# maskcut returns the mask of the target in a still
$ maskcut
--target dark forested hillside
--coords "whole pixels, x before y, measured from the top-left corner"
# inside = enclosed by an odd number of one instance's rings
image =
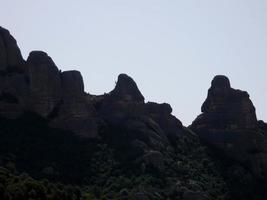
[[[140,198],[135,196],[141,195],[147,198],[156,199],[173,199],[177,198],[186,199],[185,195],[207,198],[225,198],[228,194],[227,187],[224,181],[213,162],[206,153],[204,147],[200,145],[196,136],[188,130],[185,129],[186,134],[181,137],[176,143],[171,150],[164,152],[166,159],[152,153],[148,160],[141,160],[139,155],[126,147],[127,143],[127,138],[123,138],[124,130],[116,128],[103,131],[103,135],[110,134],[114,136],[113,140],[109,139],[98,140],[86,139],[82,139],[73,134],[48,127],[46,120],[39,117],[34,114],[28,113],[15,120],[1,119],[0,124],[1,129],[0,144],[1,165],[9,170],[3,170],[3,174],[10,174],[10,177],[4,176],[2,186],[6,189],[10,186],[4,184],[6,181],[12,185],[14,181],[5,180],[23,176],[21,174],[27,173],[27,180],[47,190],[43,184],[48,182],[51,185],[61,183],[62,189],[68,188],[69,183],[81,193],[81,197],[90,194],[90,198],[103,199],[119,199]],[[45,194],[43,190],[38,190],[36,195],[47,195],[47,199],[50,194]],[[19,184],[23,185],[25,180],[22,178],[18,178]],[[164,165],[164,169],[160,169],[160,165]],[[5,192],[9,194],[9,189]],[[36,179],[34,181],[30,176]]]

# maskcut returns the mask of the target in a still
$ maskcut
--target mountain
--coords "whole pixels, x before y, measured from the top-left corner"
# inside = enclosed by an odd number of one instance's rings
[[[96,95],[85,93],[83,79],[79,71],[61,71],[46,52],[32,51],[26,60],[23,59],[15,39],[10,35],[9,31],[1,27],[0,32],[0,167],[0,199],[101,199],[127,199],[134,200],[165,199],[186,200],[197,199],[202,200],[225,199],[266,199],[266,144],[265,136],[267,125],[262,121],[257,121],[254,107],[247,93],[231,88],[229,80],[223,76],[216,76],[213,81],[206,100],[202,107],[202,113],[190,127],[184,127],[179,119],[172,115],[172,107],[166,103],[160,104],[152,102],[147,102],[133,79],[125,74],[120,74],[113,90],[102,95]]]
[[[261,179],[266,179],[267,167],[267,133],[266,124],[261,121],[257,121],[255,110],[255,108],[252,103],[247,92],[231,88],[229,79],[224,76],[217,76],[213,79],[211,87],[208,92],[208,96],[201,108],[202,112],[192,124],[191,129],[197,133],[202,141],[215,148],[221,153],[226,156],[241,163],[251,170],[255,176]]]
[[[231,188],[237,188],[234,192],[243,199],[249,198],[252,199],[262,199],[266,198],[267,155],[267,124],[260,120],[258,122],[256,115],[254,106],[247,92],[231,88],[229,79],[225,76],[219,75],[213,79],[206,99],[201,108],[202,113],[196,118],[190,127],[191,130],[197,133],[202,143],[209,147],[211,151],[216,151],[217,156],[218,156],[225,161],[220,165],[224,167],[224,174],[230,182]],[[236,177],[232,175],[238,175]]]

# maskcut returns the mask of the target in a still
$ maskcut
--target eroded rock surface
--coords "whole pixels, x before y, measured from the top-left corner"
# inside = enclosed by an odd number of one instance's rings
[[[4,117],[12,119],[17,117],[23,112],[23,108],[25,97],[27,94],[27,79],[26,75],[21,73],[23,71],[25,62],[22,57],[16,41],[10,34],[9,31],[1,27],[0,28],[0,117]]]
[[[122,127],[127,131],[128,135],[127,137],[131,139],[130,145],[134,148],[137,143],[139,144],[143,143],[143,151],[148,152],[152,149],[159,151],[162,151],[170,146],[170,138],[176,138],[183,133],[183,128],[182,123],[171,114],[172,110],[171,106],[168,104],[159,104],[151,102],[145,103],[144,98],[133,79],[125,74],[120,74],[118,77],[117,83],[114,90],[98,99],[94,97],[93,103],[96,108],[98,113],[107,125],[113,127]]]
[[[28,69],[29,73],[30,89],[30,105],[29,109],[37,113],[43,117],[48,117],[51,112],[52,112],[59,103],[61,98],[61,82],[60,73],[57,67],[53,61],[45,52],[38,51],[34,51],[30,53],[30,54],[27,60]]]
[[[51,123],[52,126],[60,128],[66,130],[72,131],[81,136],[88,137],[97,137],[97,126],[95,118],[94,119],[95,114],[95,110],[89,101],[88,102],[85,96],[83,79],[79,71],[66,71],[61,74],[62,92],[62,98],[60,103],[58,106],[57,111],[54,118]]]
[[[208,92],[208,96],[202,106],[201,110],[204,114],[199,116],[199,117],[194,123],[195,125],[200,124],[202,125],[205,124],[210,128],[234,129],[243,128],[250,129],[254,129],[257,125],[257,120],[254,107],[251,101],[247,92],[231,88],[229,79],[226,76],[218,75],[212,80],[211,87]]]
[[[10,69],[18,67],[24,63],[23,59],[21,55],[20,49],[18,48],[16,40],[10,35],[9,31],[1,27],[0,28],[0,71],[4,71],[8,69]]]
[[[120,100],[134,102],[144,102],[144,98],[137,86],[137,85],[132,78],[125,74],[120,74],[119,76],[114,90],[110,92],[111,97],[115,100]]]
[[[203,104],[201,109],[203,113],[197,117],[191,126],[192,130],[196,132],[205,143],[220,150],[224,154],[233,159],[244,164],[248,167],[259,177],[266,178],[267,172],[267,150],[266,152],[267,143],[266,136],[264,132],[264,123],[262,122],[260,127],[257,121],[254,107],[247,92],[231,88],[229,79],[225,76],[219,75],[212,80],[211,87],[208,92],[207,98]]]

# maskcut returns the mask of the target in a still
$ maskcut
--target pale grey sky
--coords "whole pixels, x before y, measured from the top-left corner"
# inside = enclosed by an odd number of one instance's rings
[[[42,50],[47,52],[61,70],[76,69],[82,72],[87,92],[99,94],[113,90],[118,73],[126,73],[133,77],[147,101],[164,102],[170,103],[173,109],[173,114],[179,118],[185,125],[189,125],[200,112],[201,105],[206,97],[212,78],[217,74],[223,74],[228,76],[233,87],[248,91],[257,110],[258,118],[267,121],[267,0],[261,0],[105,0],[41,0],[0,0],[0,25],[8,29],[17,40],[25,59],[31,50]]]

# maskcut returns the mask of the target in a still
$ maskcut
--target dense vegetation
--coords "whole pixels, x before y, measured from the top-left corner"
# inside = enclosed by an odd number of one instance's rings
[[[123,137],[123,129],[113,128],[103,129],[103,138],[99,140],[81,139],[71,133],[61,131],[47,127],[47,121],[33,114],[28,113],[15,120],[0,119],[0,165],[4,168],[0,168],[0,199],[16,200],[35,199],[88,199],[133,199],[142,198],[163,200],[168,199],[188,199],[196,197],[200,199],[229,199],[233,196],[248,198],[252,189],[248,189],[247,193],[238,193],[238,186],[235,177],[246,175],[239,184],[246,184],[246,189],[250,187],[249,173],[242,168],[231,170],[238,175],[233,176],[226,172],[229,166],[222,167],[221,163],[213,161],[194,133],[186,129],[186,134],[173,143],[173,148],[163,153],[167,159],[165,163],[166,167],[163,171],[159,171],[152,166],[148,166],[144,163],[138,161],[139,152],[133,153],[131,149],[127,149],[127,138]],[[114,137],[113,140],[106,135]],[[243,183],[244,178],[248,181]],[[230,186],[235,189],[229,190]]]
[[[79,188],[68,185],[63,185],[58,183],[54,184],[46,180],[38,181],[33,179],[26,174],[16,175],[13,174],[8,170],[4,168],[0,168],[0,200],[27,200],[31,199],[46,200],[67,200],[82,199],[86,200],[86,196],[84,193],[83,197]]]

